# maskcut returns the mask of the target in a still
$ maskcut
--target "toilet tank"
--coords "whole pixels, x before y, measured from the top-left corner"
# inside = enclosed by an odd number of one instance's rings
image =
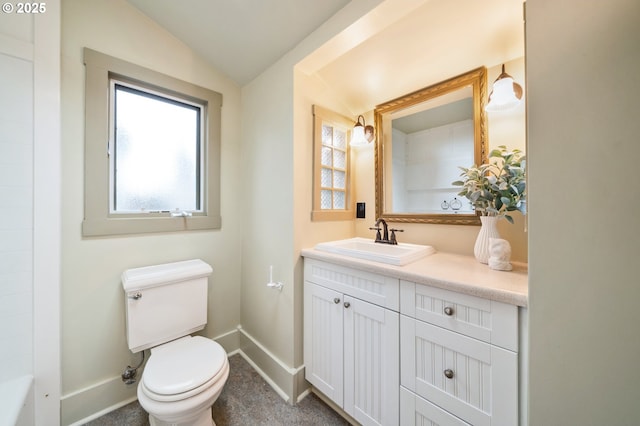
[[[121,277],[125,294],[127,343],[130,349],[134,353],[175,339],[203,329],[207,321],[207,304],[208,278],[212,271],[211,266],[198,259],[125,270]]]

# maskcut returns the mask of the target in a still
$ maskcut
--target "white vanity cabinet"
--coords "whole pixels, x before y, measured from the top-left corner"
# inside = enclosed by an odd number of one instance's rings
[[[518,310],[516,306],[407,281],[400,281],[400,313],[401,400],[400,425],[433,424],[447,425],[508,426],[518,425]]]
[[[304,264],[304,343],[305,377],[310,383],[360,423],[364,425],[397,425],[399,420],[399,291],[399,280],[321,261],[307,258]]]

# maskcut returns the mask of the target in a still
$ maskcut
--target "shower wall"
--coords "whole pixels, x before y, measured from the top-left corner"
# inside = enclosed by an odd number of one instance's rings
[[[3,13],[0,17],[0,76],[0,169],[0,348],[0,382],[33,373],[33,211],[33,145],[33,22],[31,17]]]

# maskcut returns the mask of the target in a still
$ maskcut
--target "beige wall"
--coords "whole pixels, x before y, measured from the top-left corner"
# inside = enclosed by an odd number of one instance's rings
[[[431,245],[440,251],[469,255],[473,255],[473,248],[480,227],[474,226],[419,224],[407,224],[403,223],[396,226],[405,231],[398,235],[399,241]],[[490,149],[501,145],[526,151],[525,103],[523,102],[513,110],[488,114],[488,140]],[[368,229],[375,221],[375,202],[374,148],[372,144],[356,150],[357,200],[366,202],[366,219],[356,219],[356,236],[372,237],[372,232]],[[499,231],[502,237],[508,240],[512,247],[512,260],[527,262],[527,238],[525,218],[517,211],[513,216],[515,221],[513,225],[504,220],[499,223]],[[524,58],[518,58],[506,63],[506,71],[524,87]],[[487,80],[491,85],[501,71],[501,63],[488,67]]]
[[[530,211],[529,217],[530,367],[530,425],[629,425],[638,423],[640,394],[640,332],[640,289],[637,264],[640,251],[640,190],[638,186],[640,73],[640,3],[636,0],[569,0],[563,1],[527,0],[527,37],[528,123]]]
[[[317,242],[314,236],[323,233],[310,224],[311,205],[305,203],[311,189],[311,147],[310,130],[311,109],[306,101],[299,101],[298,89],[305,86],[294,78],[295,64],[376,5],[380,0],[354,0],[331,18],[295,48],[253,81],[242,88],[242,154],[243,170],[242,297],[241,318],[243,338],[242,348],[288,397],[296,397],[300,390],[302,373],[302,282],[300,272],[300,249]],[[283,291],[278,292],[266,287],[270,264],[274,266],[274,279],[284,283]],[[337,238],[344,232],[352,233],[352,224],[343,224],[334,234]],[[322,225],[324,230],[329,229],[329,225]]]
[[[240,191],[240,90],[235,84],[205,63],[184,45],[123,0],[67,0],[62,5],[62,187],[62,364],[63,424],[77,420],[135,395],[135,387],[125,387],[119,377],[125,367],[140,359],[128,350],[124,332],[124,298],[120,280],[121,273],[128,268],[194,258],[200,258],[212,265],[214,270],[210,280],[209,323],[203,333],[212,338],[234,330],[240,322],[240,240],[242,232],[239,195]],[[84,162],[84,67],[82,61],[82,50],[85,46],[219,92],[223,94],[222,125],[222,229],[215,231],[126,236],[107,238],[82,238]]]
[[[343,222],[311,222],[309,213],[312,202],[312,184],[313,178],[311,166],[313,162],[312,141],[312,124],[311,105],[318,104],[355,119],[357,113],[348,110],[340,100],[340,94],[335,93],[320,79],[296,71],[295,76],[295,126],[296,132],[294,146],[296,171],[295,202],[297,212],[294,216],[295,226],[301,231],[296,233],[296,244],[301,248],[310,247],[320,241],[326,241],[355,236],[370,237],[373,233],[368,229],[375,221],[374,149],[372,144],[359,148],[351,149],[353,177],[355,181],[355,200],[366,202],[366,218]],[[399,236],[401,241],[433,245],[442,251],[472,255],[475,241],[479,228],[475,226],[432,225],[428,224],[400,224],[405,232]],[[489,148],[503,145],[525,151],[525,103],[513,110],[489,115]],[[500,233],[512,243],[514,260],[527,261],[527,235],[525,231],[525,219],[517,212],[514,216],[516,223],[512,225],[505,221],[500,224]],[[524,86],[524,58],[519,58],[506,63],[507,71]],[[500,64],[488,69],[488,81],[493,82],[500,72]],[[373,111],[364,114],[367,122],[373,122]]]

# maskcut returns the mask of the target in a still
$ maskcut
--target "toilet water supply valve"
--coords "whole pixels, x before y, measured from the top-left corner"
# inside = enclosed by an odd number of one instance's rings
[[[124,371],[121,376],[123,382],[128,385],[132,384],[136,382],[137,369],[141,367],[145,359],[144,350],[140,353],[142,353],[142,357],[140,363],[135,367],[127,366],[127,367]]]

